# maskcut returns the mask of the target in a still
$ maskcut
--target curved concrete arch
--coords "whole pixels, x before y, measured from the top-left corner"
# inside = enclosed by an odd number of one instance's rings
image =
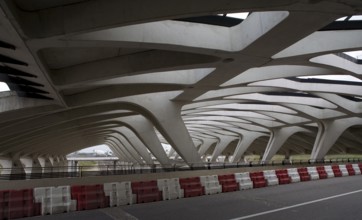
[[[361,49],[361,41],[360,36],[362,32],[361,30],[340,30],[338,31],[318,31],[301,40],[293,45],[273,56],[273,58],[280,58],[294,56],[298,56],[308,54],[314,54],[331,53],[349,51],[357,50]]]
[[[362,120],[359,118],[353,117],[351,118],[347,118],[332,120],[324,120],[319,123],[319,127],[318,134],[317,138],[314,144],[313,151],[311,157],[311,159],[320,159],[324,157],[330,149],[332,146],[340,136],[346,129],[355,125],[360,125],[362,124]]]
[[[225,83],[220,86],[227,87],[232,86],[261,81],[275,79],[290,77],[303,76],[307,74],[310,75],[331,75],[339,72],[319,67],[306,66],[298,65],[272,65],[274,66],[269,66],[254,68],[252,68],[246,71]]]
[[[263,159],[270,159],[282,144],[282,152],[288,156],[293,153],[312,153],[311,157],[321,159],[329,152],[343,153],[349,151],[357,152],[362,141],[354,137],[360,133],[359,127],[350,126],[361,120],[361,91],[359,83],[344,82],[340,80],[318,80],[321,75],[352,76],[362,80],[362,69],[359,58],[348,57],[344,52],[361,49],[360,29],[348,30],[339,30],[348,20],[338,23],[337,18],[362,13],[362,6],[354,0],[332,1],[292,1],[288,0],[270,1],[187,1],[182,3],[175,1],[136,2],[91,0],[69,4],[64,0],[55,1],[20,0],[0,2],[0,33],[2,40],[13,48],[1,47],[1,55],[12,59],[3,59],[0,69],[1,79],[8,83],[11,91],[0,94],[0,155],[19,167],[24,160],[26,172],[33,163],[41,160],[50,166],[64,163],[64,155],[78,149],[106,143],[127,164],[152,164],[155,157],[163,166],[181,158],[187,165],[203,163],[210,155],[214,161],[228,149],[227,161],[232,162],[240,161],[246,152],[260,154],[265,151]],[[216,16],[220,14],[250,11],[246,19],[234,20],[235,24],[223,23],[227,17],[212,17],[220,23],[203,23],[198,16]],[[168,143],[172,148],[167,156],[161,143]],[[348,126],[351,133],[343,133]],[[127,12],[119,14],[119,8]],[[300,79],[304,75],[311,79]],[[339,143],[331,150],[333,143]]]
[[[262,158],[263,161],[269,161],[276,153],[290,136],[298,132],[310,132],[310,131],[304,128],[294,126],[292,127],[287,127],[283,128],[273,129],[272,130],[269,142]]]

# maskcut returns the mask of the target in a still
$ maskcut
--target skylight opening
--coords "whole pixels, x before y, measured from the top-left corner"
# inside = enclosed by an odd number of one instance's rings
[[[362,21],[362,15],[355,15],[353,16],[348,16],[342,17],[337,19],[336,21]]]
[[[243,20],[247,18],[249,14],[249,12],[245,12],[241,13],[235,13],[221,14],[217,14],[220,16],[233,17],[231,18],[243,19]]]
[[[344,21],[349,17],[346,16],[344,17],[339,18],[335,21]]]
[[[355,77],[348,75],[317,75],[313,76],[301,76],[296,78],[303,79],[319,79],[334,80],[339,81],[356,82],[362,82],[362,80],[359,79]]]
[[[355,51],[345,52],[343,53],[358,60],[361,60],[362,58],[362,50],[358,50],[360,51]]]
[[[0,82],[0,92],[3,92],[10,91],[10,89],[6,83],[2,82]]]
[[[349,19],[348,18],[349,21],[356,20],[362,20],[362,15],[357,15],[353,16]]]

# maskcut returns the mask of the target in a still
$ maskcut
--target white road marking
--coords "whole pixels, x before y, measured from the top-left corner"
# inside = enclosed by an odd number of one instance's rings
[[[361,190],[358,190],[346,193],[336,195],[319,199],[306,202],[280,208],[263,212],[253,214],[245,216],[234,218],[229,220],[240,220],[247,219],[259,216],[266,215],[272,213],[281,211],[294,208],[311,204],[321,202],[323,201],[332,199],[349,195],[362,192],[362,188]]]

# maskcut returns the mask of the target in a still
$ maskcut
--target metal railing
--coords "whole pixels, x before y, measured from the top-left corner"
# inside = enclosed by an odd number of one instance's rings
[[[336,159],[312,160],[283,160],[261,161],[257,160],[248,162],[230,163],[213,163],[209,162],[189,164],[177,164],[161,165],[157,164],[149,165],[111,165],[89,166],[67,166],[46,168],[32,167],[28,167],[21,169],[11,168],[13,169],[8,169],[4,168],[0,169],[0,180],[38,179],[49,178],[78,178],[92,176],[126,175],[154,173],[171,172],[181,171],[204,170],[227,169],[231,168],[254,167],[273,166],[308,165],[325,164],[352,163],[362,162],[362,158],[334,158]]]

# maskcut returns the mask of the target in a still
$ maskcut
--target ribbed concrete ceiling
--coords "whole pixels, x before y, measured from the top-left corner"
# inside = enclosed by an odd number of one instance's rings
[[[246,154],[258,154],[268,161],[276,152],[287,155],[298,154],[311,154],[311,158],[320,158],[327,154],[362,153],[362,69],[360,59],[349,56],[343,52],[362,50],[362,21],[349,19],[335,21],[341,17],[362,14],[362,2],[353,0],[303,1],[282,0],[276,1],[147,1],[59,0],[55,1],[37,0],[1,1],[0,50],[0,81],[6,82],[12,91],[0,93],[0,156],[11,157],[62,156],[77,150],[99,144],[107,144],[121,160],[136,163],[150,163],[152,155],[161,163],[172,163],[168,158],[177,156],[189,163],[200,162],[209,156],[214,161],[221,155],[229,156],[228,161],[236,162]],[[237,12],[250,12],[245,20],[217,15]],[[160,142],[169,144],[174,148],[168,156],[164,151]],[[324,75],[335,75],[339,78],[319,78]]]

